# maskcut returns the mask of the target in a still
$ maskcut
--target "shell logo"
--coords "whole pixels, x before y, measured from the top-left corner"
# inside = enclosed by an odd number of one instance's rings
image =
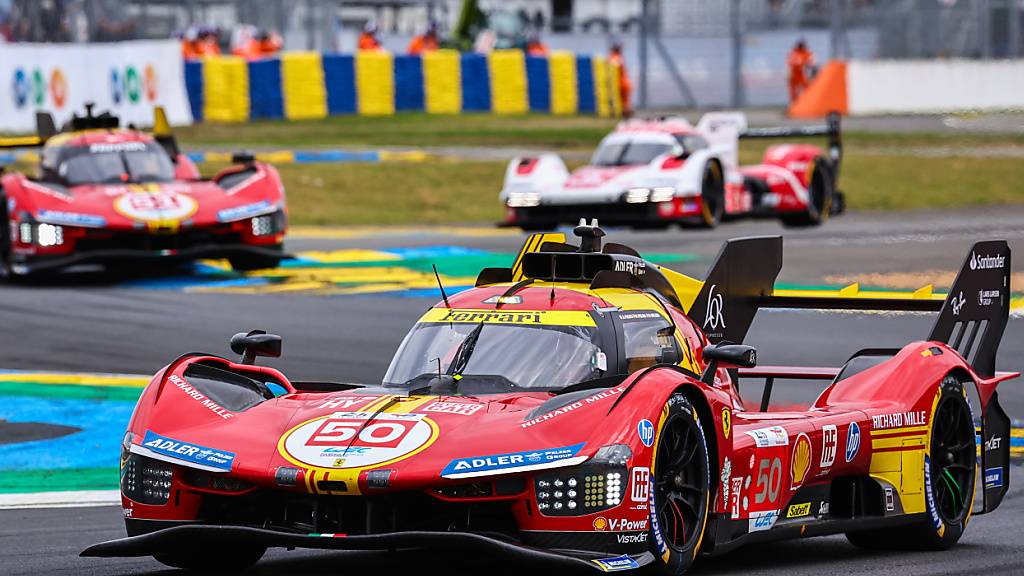
[[[791,462],[792,488],[799,488],[803,483],[807,476],[810,467],[811,457],[811,444],[808,436],[804,433],[800,433],[794,445]]]
[[[64,74],[60,68],[54,68],[50,76],[50,94],[53,102],[56,108],[62,108],[66,102],[67,98],[68,86],[67,81]]]
[[[608,527],[608,521],[603,517],[597,517],[593,522],[593,526],[595,530],[602,531],[606,530]]]

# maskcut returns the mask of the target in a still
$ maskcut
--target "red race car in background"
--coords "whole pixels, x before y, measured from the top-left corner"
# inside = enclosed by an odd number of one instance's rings
[[[699,554],[720,554],[749,542],[843,533],[857,546],[940,550],[956,544],[973,514],[993,511],[1009,487],[1009,419],[999,406],[996,386],[1016,374],[995,373],[995,354],[1008,318],[1010,253],[1006,241],[978,242],[972,249],[946,300],[889,293],[800,297],[772,289],[783,260],[780,236],[729,241],[703,282],[650,263],[626,246],[602,242],[600,228],[580,225],[580,246],[567,244],[562,234],[533,234],[511,267],[483,269],[473,289],[447,297],[426,311],[403,341],[381,383],[370,385],[294,381],[272,368],[253,365],[257,356],[280,356],[282,338],[259,331],[237,334],[230,343],[240,362],[200,352],[183,355],[161,370],[143,391],[122,441],[120,487],[128,537],[91,546],[83,556],[151,556],[168,565],[204,571],[241,570],[257,561],[268,547],[367,550],[425,548],[539,559],[611,572],[651,566],[657,574],[682,574]],[[868,349],[855,353],[842,368],[758,367],[754,349],[740,343],[761,307],[939,311],[930,336],[897,349]],[[829,380],[824,393],[803,410],[768,411],[774,378]],[[747,409],[738,384],[747,378],[768,379],[759,410]],[[980,419],[983,450],[976,458],[975,418]]]
[[[89,106],[84,116],[74,116],[62,132],[57,130],[49,113],[37,114],[38,136],[0,139],[0,147],[40,146],[38,172],[34,177],[15,172],[4,174],[0,180],[0,272],[16,276],[68,268],[79,265],[186,261],[202,258],[227,258],[235,269],[252,269],[275,266],[281,258],[287,218],[283,185],[275,168],[245,155],[235,155],[235,164],[208,180],[202,179],[194,163],[179,150],[162,109],[157,109],[153,134],[119,126],[119,119],[106,113],[95,116]]]
[[[788,227],[816,226],[844,210],[844,197],[837,187],[842,154],[839,114],[830,113],[824,126],[749,128],[743,112],[714,112],[705,114],[695,127],[682,117],[624,121],[600,143],[589,164],[570,172],[561,158],[553,154],[514,158],[508,167],[500,198],[506,209],[504,225],[530,230],[547,230],[577,221],[581,217],[598,217],[602,223],[647,228],[664,228],[671,224],[711,228],[726,220],[747,217],[777,218]],[[777,144],[767,147],[760,165],[739,166],[738,147],[740,139],[827,136],[827,148],[804,144]]]

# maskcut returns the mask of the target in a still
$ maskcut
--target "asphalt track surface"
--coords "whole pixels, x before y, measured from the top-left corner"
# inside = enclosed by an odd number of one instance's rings
[[[8,328],[0,338],[0,368],[149,373],[183,352],[201,350],[228,355],[227,340],[234,332],[260,327],[285,336],[284,358],[269,362],[295,379],[378,380],[406,330],[433,301],[424,297],[198,294],[122,287],[120,277],[86,274],[26,285],[0,285],[0,323]],[[630,244],[640,251],[694,253],[699,260],[679,265],[680,270],[700,277],[724,239],[738,236],[785,233],[785,263],[780,282],[821,283],[824,277],[862,272],[895,273],[958,269],[973,240],[1007,238],[1018,255],[1013,272],[1024,270],[1024,208],[987,208],[946,213],[850,214],[815,230],[788,231],[769,221],[730,224],[711,232],[611,232],[609,240]],[[883,553],[858,551],[840,536],[745,548],[724,557],[701,561],[694,574],[819,574],[824,573],[890,574],[1024,573],[1024,549],[1019,539],[1024,523],[1024,500],[1018,484],[1024,469],[1015,465],[1010,494],[996,513],[973,521],[960,545],[949,553]],[[0,510],[0,574],[118,574],[161,573],[162,567],[150,559],[79,559],[76,554],[91,543],[124,535],[121,514],[116,507]],[[838,365],[860,347],[898,346],[926,335],[932,321],[928,315],[770,311],[758,317],[747,341],[759,348],[759,360],[765,364]],[[459,553],[348,554],[274,551],[253,573],[399,573],[415,566],[416,572],[459,574],[487,570],[493,573],[521,573],[524,567]],[[521,237],[510,234],[471,236],[437,231],[380,233],[338,239],[309,237],[292,240],[288,249],[376,248],[454,244],[505,252],[517,250]],[[1024,318],[1011,318],[999,354],[999,370],[1024,370]],[[777,383],[775,402],[786,405],[810,402],[819,393],[816,385]],[[1004,383],[1001,392],[1002,403],[1012,418],[1024,417],[1024,381]],[[757,385],[744,385],[743,395],[753,402],[760,396]]]

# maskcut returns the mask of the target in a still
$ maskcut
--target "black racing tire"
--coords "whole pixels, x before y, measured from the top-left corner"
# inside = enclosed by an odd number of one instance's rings
[[[721,165],[716,161],[707,161],[702,179],[701,196],[701,214],[698,218],[697,226],[706,229],[713,229],[721,222],[724,214],[725,196],[724,178]]]
[[[851,532],[846,534],[849,541],[856,546],[869,549],[938,551],[950,549],[961,538],[969,521],[973,507],[977,466],[974,423],[963,382],[955,375],[950,374],[943,379],[937,404],[932,417],[931,435],[928,454],[925,459],[925,499],[928,519],[918,524],[878,530]]]
[[[274,268],[278,266],[280,258],[272,256],[245,254],[227,258],[233,270],[240,272],[252,271],[263,269]],[[283,250],[283,246],[279,244],[269,248],[278,252]]]
[[[256,564],[266,552],[266,548],[258,546],[225,543],[217,546],[209,545],[192,547],[186,552],[165,553],[153,555],[154,559],[165,565],[189,571],[208,573],[232,573],[244,571]]]
[[[812,173],[809,180],[808,193],[810,197],[810,203],[806,212],[799,213],[783,214],[779,218],[784,226],[796,228],[818,226],[825,222],[832,213],[832,207],[835,195],[833,172],[826,158],[818,156],[812,164]]]
[[[708,520],[712,487],[707,439],[696,410],[687,397],[676,393],[668,399],[656,431],[650,475],[652,482],[650,501],[648,542],[655,559],[649,569],[653,574],[679,576],[689,569],[701,548]]]
[[[0,277],[10,282],[18,280],[19,276],[13,273],[13,257],[11,243],[10,226],[10,222],[7,209],[7,197],[0,188]]]

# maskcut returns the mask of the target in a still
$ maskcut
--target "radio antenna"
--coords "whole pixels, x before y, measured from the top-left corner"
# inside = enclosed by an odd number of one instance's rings
[[[451,307],[437,269],[436,264],[432,264],[433,271],[438,284],[441,295],[444,302],[447,308],[451,309]]]

